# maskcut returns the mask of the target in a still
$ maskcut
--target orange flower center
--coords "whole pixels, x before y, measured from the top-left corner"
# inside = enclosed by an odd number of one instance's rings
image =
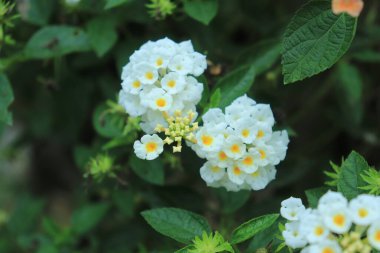
[[[156,100],[156,105],[159,107],[165,107],[166,105],[166,100],[162,98],[160,98]]]
[[[146,147],[146,151],[149,153],[156,151],[157,147],[157,144],[154,142],[148,142],[145,147]]]

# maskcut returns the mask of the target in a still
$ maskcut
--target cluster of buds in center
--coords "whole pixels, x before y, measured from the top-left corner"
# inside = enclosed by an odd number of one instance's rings
[[[175,142],[177,143],[173,147],[173,153],[177,152],[181,152],[182,148],[182,140],[186,140],[193,143],[196,143],[194,132],[198,129],[198,122],[193,122],[196,113],[190,110],[186,115],[182,115],[182,111],[175,111],[174,116],[170,116],[167,112],[163,112],[164,117],[168,124],[168,127],[165,127],[159,123],[154,130],[158,133],[164,133],[166,137],[163,142],[169,145]]]
[[[362,235],[360,232],[353,231],[343,236],[340,242],[340,244],[343,250],[343,253],[370,253],[372,248],[371,247],[368,242],[368,240],[363,240],[361,239]]]

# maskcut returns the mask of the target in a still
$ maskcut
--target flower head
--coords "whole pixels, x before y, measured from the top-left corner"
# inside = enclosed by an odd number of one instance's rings
[[[347,13],[352,16],[354,17],[358,17],[360,14],[364,6],[364,4],[363,0],[332,0],[332,9],[333,13],[337,15],[343,13]]]

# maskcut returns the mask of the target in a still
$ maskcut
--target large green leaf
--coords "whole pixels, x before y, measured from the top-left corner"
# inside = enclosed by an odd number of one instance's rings
[[[91,20],[86,24],[88,38],[92,47],[96,51],[97,56],[101,57],[110,50],[117,40],[117,35],[114,21],[110,17],[104,16],[106,17],[98,17]]]
[[[258,217],[248,221],[241,225],[233,231],[231,242],[231,243],[235,244],[243,242],[251,238],[256,235],[256,234],[269,227],[278,219],[279,215],[280,214],[268,214],[270,215],[266,215]]]
[[[249,90],[253,83],[256,75],[255,65],[245,65],[233,71],[221,79],[217,83],[215,92],[218,92],[218,89],[220,89],[221,96],[219,104],[219,108],[224,108],[237,98],[245,94]]]
[[[286,29],[283,41],[283,48],[282,59],[284,79],[284,83],[286,84],[301,80],[319,73],[331,67],[347,51],[350,46],[355,34],[357,20],[346,14],[336,15],[331,12],[331,0],[312,0],[301,8],[295,15]]]
[[[0,120],[0,124],[4,123],[7,124],[12,124],[12,115],[8,110],[9,105],[13,102],[14,98],[14,97],[11,85],[6,75],[2,74],[0,74]]]
[[[208,25],[211,21],[216,15],[218,11],[218,0],[185,0],[184,3],[184,9],[186,13],[187,14],[194,19],[206,25]]]
[[[73,231],[78,234],[84,234],[91,230],[92,229],[97,225],[98,225],[106,213],[109,208],[109,205],[105,203],[101,203],[99,204],[89,204],[80,208],[73,213],[72,220],[71,222]]]
[[[36,32],[28,42],[25,48],[25,56],[28,58],[44,59],[53,57],[60,56],[74,52],[86,51],[90,50],[90,45],[86,33],[81,29],[76,27],[66,26],[46,26]]]
[[[157,159],[148,161],[149,160],[143,160],[138,158],[133,154],[130,159],[129,163],[132,169],[139,177],[148,182],[154,184],[159,185],[163,185],[164,183],[164,169],[162,161],[158,158]]]
[[[203,231],[210,233],[211,231],[210,227],[205,218],[199,215],[182,209],[172,208],[159,208],[145,211],[141,213],[145,220],[158,232],[182,243],[189,243],[197,236],[201,236]]]
[[[30,0],[28,1],[21,1],[18,5],[21,16],[24,20],[33,24],[40,25],[45,25],[47,24],[52,13],[55,2],[56,1],[48,0]]]
[[[346,198],[350,199],[354,198],[360,194],[365,192],[359,188],[365,186],[366,184],[361,175],[365,171],[370,168],[366,161],[361,155],[354,151],[352,151],[348,157],[343,163],[341,167],[341,171],[340,176],[338,179],[338,189]]]

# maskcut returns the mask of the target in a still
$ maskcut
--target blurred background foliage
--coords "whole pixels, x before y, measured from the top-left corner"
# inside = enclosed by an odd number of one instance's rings
[[[330,168],[329,161],[338,162],[353,149],[364,155],[371,165],[380,168],[380,88],[379,84],[380,42],[379,1],[366,0],[364,10],[359,19],[357,34],[349,51],[334,67],[321,74],[297,83],[284,86],[280,63],[281,37],[292,16],[305,1],[255,0],[81,0],[19,0],[2,2],[1,12],[0,75],[0,252],[37,252],[41,253],[76,252],[172,252],[181,246],[153,231],[144,221],[139,213],[150,208],[167,206],[183,208],[206,216],[212,226],[223,234],[244,221],[261,214],[278,211],[280,201],[291,195],[304,197],[303,190],[323,185],[325,178],[322,171]],[[270,103],[280,128],[287,128],[292,136],[286,160],[278,166],[278,178],[263,191],[233,193],[207,188],[198,173],[203,161],[187,149],[180,155],[167,154],[161,159],[150,162],[135,159],[131,144],[138,136],[138,120],[129,118],[115,102],[120,86],[121,67],[128,62],[128,56],[144,42],[168,36],[176,41],[191,40],[198,51],[206,53],[210,64],[203,80],[207,86],[200,110],[207,108],[210,92],[220,77],[242,66],[256,65],[256,76],[249,95],[261,103]],[[259,237],[246,244],[248,253],[260,246]],[[231,86],[220,89],[233,90]]]

